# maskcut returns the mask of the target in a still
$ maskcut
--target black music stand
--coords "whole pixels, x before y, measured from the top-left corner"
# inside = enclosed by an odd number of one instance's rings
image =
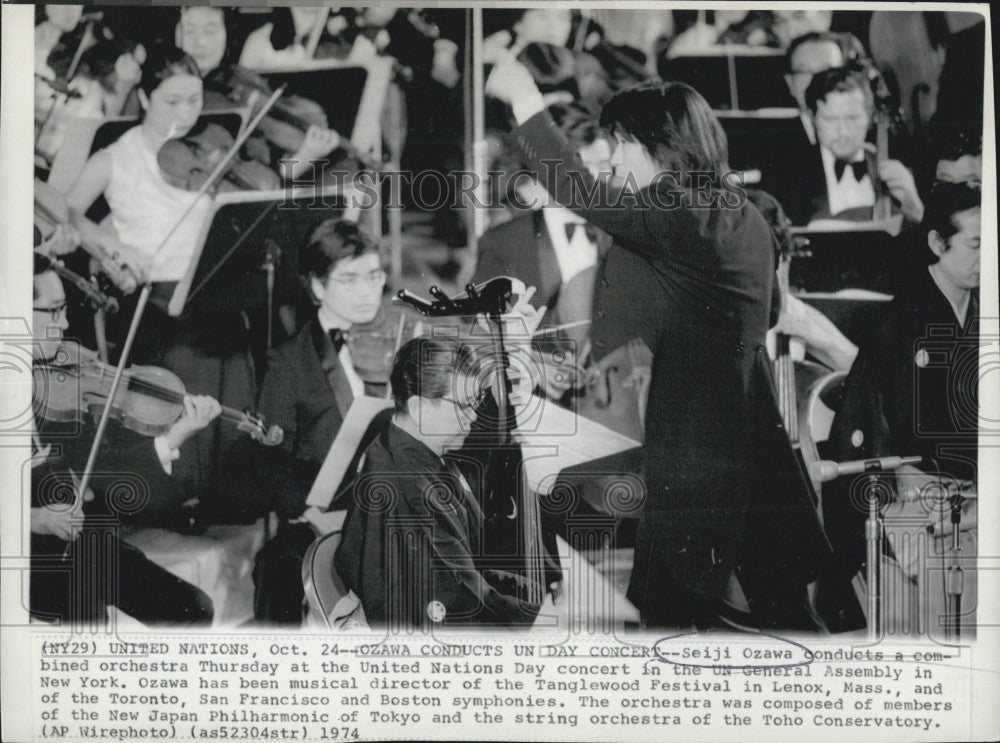
[[[789,280],[793,291],[818,292],[835,292],[845,289],[862,289],[885,294],[896,295],[898,284],[907,282],[913,257],[907,254],[900,241],[872,223],[857,223],[856,227],[848,224],[843,230],[826,230],[794,229],[794,233],[808,239],[807,257],[796,257],[791,263]]]
[[[210,218],[206,220],[187,273],[177,286],[169,303],[168,314],[178,316],[191,310],[228,311],[268,307],[268,285],[265,264],[268,252],[268,241],[273,241],[282,251],[277,265],[276,290],[281,299],[292,303],[297,292],[298,247],[307,234],[322,220],[342,214],[351,196],[334,185],[317,191],[284,189],[272,191],[236,192],[219,194],[214,201]]]
[[[327,117],[330,128],[353,140],[353,134],[369,74],[367,68],[359,66],[346,66],[333,68],[289,71],[262,71],[272,90],[286,84],[286,95],[298,95],[311,100],[320,105]]]

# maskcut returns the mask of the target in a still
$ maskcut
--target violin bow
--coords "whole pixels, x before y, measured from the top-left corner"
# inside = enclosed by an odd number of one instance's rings
[[[152,282],[147,278],[141,291],[108,395],[102,411],[81,480],[81,492],[85,492],[96,463],[97,454],[105,433],[113,402],[117,394],[143,314],[152,290]],[[275,90],[230,148],[195,194],[189,205],[153,252],[154,257],[158,254],[192,211],[198,202],[218,180],[242,146],[285,90],[285,84]]]
[[[305,50],[306,59],[311,60],[315,56],[322,33],[329,17],[330,9],[328,6],[320,9],[313,27],[310,33]]]

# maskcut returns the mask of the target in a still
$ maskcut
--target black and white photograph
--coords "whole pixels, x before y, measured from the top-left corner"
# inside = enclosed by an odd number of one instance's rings
[[[4,740],[94,739],[503,740],[985,740],[1000,735],[998,637],[998,393],[1000,359],[991,21],[987,4],[587,3],[280,4],[3,4],[3,248],[0,252],[0,463]]]

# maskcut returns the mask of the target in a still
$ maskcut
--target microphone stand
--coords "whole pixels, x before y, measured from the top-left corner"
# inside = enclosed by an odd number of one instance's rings
[[[267,291],[267,350],[270,351],[272,346],[272,329],[274,318],[273,313],[275,277],[275,270],[281,256],[281,249],[275,241],[269,238],[265,241],[266,249],[265,259],[261,267],[266,273]]]
[[[98,424],[85,468],[79,484],[78,491],[81,495],[85,493],[95,465],[98,451],[106,429],[112,406],[118,392],[123,375],[144,311],[152,290],[152,282],[147,279],[142,288],[114,376]],[[190,204],[154,251],[154,256],[162,249],[201,199],[222,175],[247,139],[284,91],[284,84],[275,91],[254,118],[237,138],[229,150],[195,194]]]
[[[881,466],[876,465],[868,471],[866,490],[868,505],[868,517],[865,524],[866,547],[867,551],[866,578],[867,588],[868,640],[875,641],[881,637],[883,628],[881,598],[881,561],[883,522],[878,504]]]
[[[951,497],[950,520],[953,528],[951,549],[952,555],[951,563],[945,572],[945,582],[947,598],[947,609],[945,631],[946,639],[956,642],[960,640],[961,603],[964,581],[964,572],[960,562],[961,542],[960,530],[963,500],[963,496],[960,491]]]

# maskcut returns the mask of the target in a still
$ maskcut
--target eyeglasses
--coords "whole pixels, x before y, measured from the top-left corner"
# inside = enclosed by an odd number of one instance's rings
[[[358,274],[348,274],[341,276],[329,276],[328,279],[337,283],[346,289],[357,291],[363,283],[370,287],[377,287],[385,282],[388,275],[384,270],[380,269],[364,275]]]
[[[50,307],[33,307],[33,311],[42,313],[46,313],[50,315],[52,322],[58,322],[61,318],[65,316],[67,308],[67,303],[65,301],[57,305]]]
[[[482,404],[483,398],[481,397],[471,401],[463,402],[447,397],[442,397],[438,399],[450,402],[462,411],[471,411],[477,409]]]

